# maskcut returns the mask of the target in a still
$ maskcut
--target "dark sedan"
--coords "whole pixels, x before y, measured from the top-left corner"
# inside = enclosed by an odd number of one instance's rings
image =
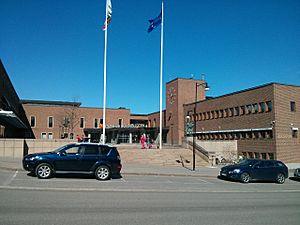
[[[121,163],[120,156],[116,148],[111,146],[98,144],[86,143],[74,143],[62,147],[52,152],[31,154],[24,157],[23,160],[23,167],[25,170],[33,172],[37,177],[41,179],[45,179],[50,178],[53,174],[58,172],[71,173],[90,173],[95,175],[98,180],[105,180],[109,179],[113,175],[119,175],[122,167]]]
[[[244,183],[247,183],[251,181],[274,181],[280,184],[284,183],[286,178],[288,178],[288,169],[286,165],[280,161],[274,160],[264,160],[252,159],[248,159],[242,161],[238,164],[226,166],[221,168],[220,173],[220,177],[224,179],[234,180],[238,180]]]
[[[300,179],[300,168],[296,168],[298,169],[295,169],[294,174],[294,178]]]

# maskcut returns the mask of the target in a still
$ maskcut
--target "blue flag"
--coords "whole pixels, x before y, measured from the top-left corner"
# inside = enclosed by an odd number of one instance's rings
[[[150,24],[149,28],[148,29],[148,33],[149,33],[154,29],[161,24],[162,20],[162,11],[155,19],[149,20]]]

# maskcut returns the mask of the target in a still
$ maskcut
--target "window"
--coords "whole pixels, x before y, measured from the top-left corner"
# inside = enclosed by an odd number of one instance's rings
[[[35,116],[31,116],[30,119],[30,125],[31,127],[35,127],[36,125],[36,117]]]
[[[261,113],[265,112],[265,104],[266,103],[262,102],[260,104],[259,102],[260,111]]]
[[[85,146],[84,155],[94,155],[99,154],[99,151],[98,146]]]
[[[211,119],[215,119],[215,116],[214,111],[211,111]]]
[[[48,134],[48,139],[53,139],[53,134],[54,133],[50,132]]]
[[[85,118],[83,117],[81,118],[80,119],[80,128],[85,128]]]
[[[296,106],[294,101],[291,101],[290,104],[290,108],[291,112],[296,112]]]
[[[51,116],[49,116],[48,119],[48,128],[53,128],[53,126],[54,118]]]
[[[228,108],[227,108],[223,111],[225,111],[224,116],[224,117],[228,117]]]
[[[250,114],[252,113],[252,105],[247,105],[247,113]]]
[[[245,105],[241,106],[241,115],[244,115],[245,113],[245,106],[243,106]]]
[[[235,107],[235,116],[239,116],[240,112],[239,107]]]
[[[96,117],[94,120],[94,128],[98,128],[98,119]]]
[[[64,117],[63,126],[65,127],[69,127],[70,123],[70,119],[68,117]]]
[[[73,146],[75,147],[72,147],[68,149],[65,150],[65,153],[68,154],[74,155],[79,153],[79,147],[75,146],[77,147]]]
[[[224,112],[225,111],[221,110],[219,112],[219,117],[222,118],[223,118],[224,114]]]
[[[43,132],[41,134],[41,139],[47,139],[47,133]]]
[[[230,108],[230,116],[231,118],[234,114],[234,109],[232,108]]]
[[[103,128],[103,118],[100,118],[99,125],[100,128]]]
[[[63,139],[67,139],[68,137],[68,133],[64,132],[63,137]]]
[[[219,115],[218,111],[215,111],[215,118],[218,119],[219,117]]]
[[[258,113],[258,104],[256,103],[254,104],[253,105],[254,113]]]
[[[272,103],[273,102],[270,101],[266,102],[267,106],[267,112],[271,112],[272,110]]]
[[[292,136],[293,138],[297,138],[298,136],[298,128],[292,128]]]

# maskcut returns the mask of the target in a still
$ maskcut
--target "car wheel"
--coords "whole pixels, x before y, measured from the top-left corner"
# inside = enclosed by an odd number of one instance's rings
[[[36,168],[35,173],[38,178],[42,179],[46,179],[51,177],[53,172],[52,168],[51,167],[48,163],[43,163],[39,164]]]
[[[242,173],[240,178],[242,183],[249,183],[249,182],[251,178],[249,174],[245,172],[243,173]]]
[[[276,178],[276,182],[280,184],[283,184],[285,182],[285,178],[284,174],[280,173],[279,173]]]
[[[95,175],[96,179],[101,180],[106,180],[110,178],[110,169],[106,166],[103,165],[98,167],[97,168],[95,171]]]

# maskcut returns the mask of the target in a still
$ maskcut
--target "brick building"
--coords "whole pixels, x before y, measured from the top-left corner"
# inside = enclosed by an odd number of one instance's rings
[[[295,86],[273,83],[233,93],[215,98],[199,101],[184,105],[184,114],[187,119],[191,119],[196,126],[196,137],[198,142],[207,141],[237,140],[237,148],[238,154],[249,158],[278,159],[288,162],[300,162],[300,144],[298,130],[300,126],[300,110],[299,106],[300,100],[300,86]],[[194,112],[196,106],[196,114]]]
[[[300,162],[300,142],[299,138],[300,116],[300,86],[286,85],[274,83],[264,85],[213,98],[206,98],[206,88],[207,83],[203,80],[186,79],[178,78],[166,83],[166,108],[163,112],[163,143],[173,145],[181,145],[191,133],[196,135],[197,145],[206,142],[214,142],[225,143],[233,140],[237,145],[237,154],[252,158],[278,159],[288,162]],[[79,102],[44,101],[30,100],[24,100],[20,101],[1,62],[0,65],[1,86],[0,99],[0,137],[13,138],[62,139],[62,138],[75,139],[77,135],[88,137],[93,141],[97,141],[101,139],[103,120],[103,110],[99,108],[93,108],[81,107]],[[112,143],[138,143],[141,135],[145,133],[152,139],[156,139],[159,133],[159,112],[147,114],[131,114],[130,109],[121,108],[113,109],[108,108],[106,112],[106,141]],[[191,132],[187,136],[187,124],[196,125]]]

